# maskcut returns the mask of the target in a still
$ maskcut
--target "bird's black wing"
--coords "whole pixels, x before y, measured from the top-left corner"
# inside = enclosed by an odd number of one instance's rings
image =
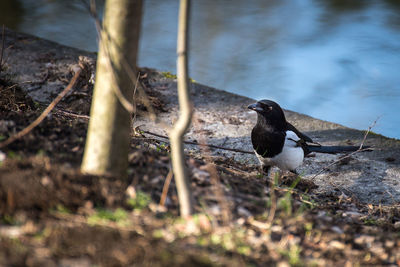
[[[251,138],[254,150],[256,151],[256,153],[264,158],[269,158],[273,157],[282,152],[285,140],[285,133],[278,131],[268,131],[263,127],[257,124],[253,129],[251,133]]]
[[[287,124],[287,130],[293,131],[298,137],[306,141],[307,142],[314,143],[312,139],[306,135],[302,133],[298,130],[291,124],[288,121]]]

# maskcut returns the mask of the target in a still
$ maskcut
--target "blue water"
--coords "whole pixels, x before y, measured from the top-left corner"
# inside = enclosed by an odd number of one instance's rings
[[[254,0],[250,1],[234,0],[193,0],[192,12],[190,56],[190,76],[197,81],[220,89],[258,99],[267,98],[275,100],[285,108],[358,129],[366,129],[379,117],[372,131],[391,137],[400,138],[400,115],[398,111],[400,104],[400,2],[392,1],[355,0],[351,1],[329,0]],[[94,24],[80,0],[69,1],[29,0],[0,0],[0,22],[20,31],[27,32],[71,46],[91,51],[97,50],[97,39]],[[178,0],[145,0],[139,60],[139,65],[174,72],[176,68],[176,30],[178,6]],[[98,1],[100,13],[104,1]]]

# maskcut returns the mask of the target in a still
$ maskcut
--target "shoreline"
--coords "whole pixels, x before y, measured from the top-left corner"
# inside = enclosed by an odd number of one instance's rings
[[[385,203],[400,202],[400,196],[400,140],[385,137],[378,134],[370,133],[366,140],[365,145],[373,146],[375,150],[367,153],[359,153],[351,157],[347,164],[337,164],[322,173],[318,174],[323,168],[338,159],[340,155],[328,155],[318,154],[314,157],[305,159],[304,163],[298,170],[304,179],[310,179],[317,174],[314,181],[319,187],[317,192],[331,192],[334,184],[355,197],[362,202]],[[78,62],[80,56],[87,58],[91,63],[94,72],[96,54],[65,46],[27,34],[17,33],[6,28],[4,60],[7,69],[0,74],[7,75],[36,101],[43,103],[49,103],[66,85],[71,75],[71,70]],[[247,110],[247,105],[255,100],[192,82],[192,98],[194,103],[197,122],[192,124],[190,130],[186,135],[187,140],[201,143],[204,139],[208,144],[252,151],[249,134],[255,122],[255,114]],[[349,128],[333,123],[313,118],[296,112],[285,110],[288,121],[318,142],[325,145],[356,145],[361,143],[365,132]],[[159,71],[143,68],[146,72],[148,85],[154,93],[153,100],[159,99],[162,104],[163,111],[158,112],[158,118],[169,126],[176,116],[177,108],[176,80]],[[212,155],[217,158],[221,157],[252,165],[257,164],[255,156],[229,151],[213,150]],[[153,122],[144,116],[138,116],[135,126],[141,125],[141,129],[166,136],[166,131],[160,125]],[[86,88],[87,98],[83,97],[71,108],[78,113],[87,113],[90,102],[90,96],[87,92],[91,88]],[[197,156],[202,153],[197,147],[188,145],[186,149],[189,154]]]

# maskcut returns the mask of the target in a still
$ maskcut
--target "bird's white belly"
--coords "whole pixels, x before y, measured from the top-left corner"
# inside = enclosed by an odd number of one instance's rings
[[[264,158],[260,155],[256,153],[257,156],[261,164],[269,166],[276,166],[283,170],[288,170],[293,171],[302,164],[304,157],[304,152],[302,148],[298,146],[293,140],[300,139],[292,131],[288,131],[287,134],[282,152],[271,158]]]
[[[304,157],[304,152],[302,148],[300,147],[290,147],[284,146],[282,153],[279,154],[272,158],[271,159],[272,162],[281,169],[284,170],[294,170],[302,164]]]

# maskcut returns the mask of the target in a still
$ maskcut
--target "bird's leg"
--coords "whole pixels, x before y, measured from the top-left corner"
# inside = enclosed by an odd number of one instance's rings
[[[276,178],[277,173],[271,171],[271,166],[266,165],[262,165],[262,172],[265,176],[266,174],[266,182],[268,186],[273,186],[277,183]],[[278,172],[278,177],[280,177],[280,175]]]
[[[265,173],[268,177],[269,173],[271,166],[266,165],[262,165],[262,173]]]
[[[262,177],[266,176],[267,184],[268,184],[270,179],[269,177],[270,169],[271,167],[267,165],[261,164],[260,167],[260,174]]]

